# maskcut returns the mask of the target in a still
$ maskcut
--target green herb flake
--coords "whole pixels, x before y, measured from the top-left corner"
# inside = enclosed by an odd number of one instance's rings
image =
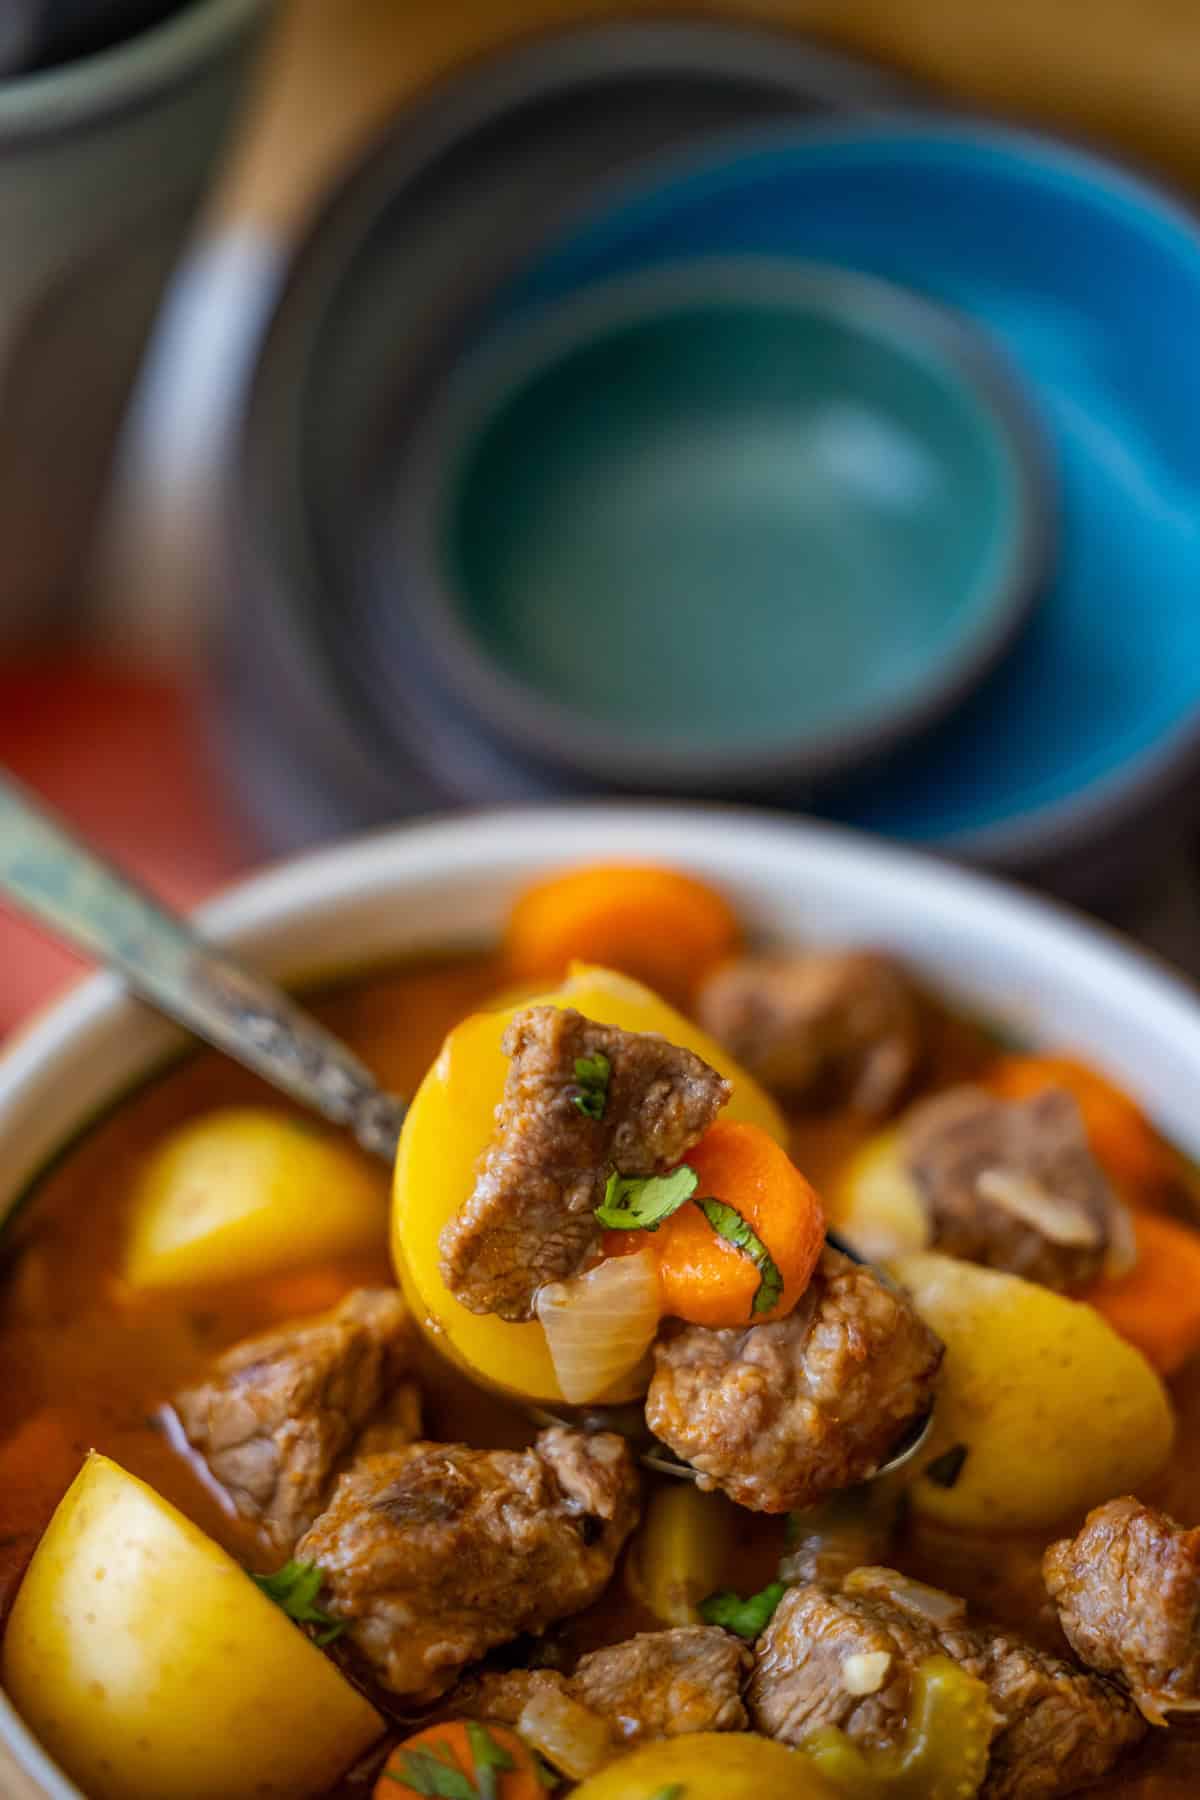
[[[649,1800],[684,1800],[686,1792],[685,1784],[676,1782],[668,1784],[656,1790],[654,1794],[649,1796]]]
[[[257,1587],[298,1624],[312,1624],[325,1628],[316,1635],[316,1641],[321,1647],[332,1642],[345,1630],[345,1624],[317,1607],[315,1601],[323,1583],[323,1574],[317,1565],[291,1560],[271,1576],[251,1575]]]
[[[574,1075],[580,1091],[572,1096],[572,1102],[579,1111],[592,1119],[599,1120],[603,1118],[606,1106],[611,1069],[611,1062],[603,1053],[597,1052],[593,1056],[577,1058],[574,1064]]]
[[[926,1477],[940,1487],[949,1490],[955,1486],[968,1456],[968,1446],[962,1443],[953,1446],[931,1462],[924,1470]]]
[[[399,1771],[390,1768],[386,1771],[388,1778],[417,1795],[431,1797],[435,1800],[481,1800],[474,1782],[452,1762],[444,1759],[430,1749],[401,1751]]]
[[[478,1800],[497,1800],[497,1774],[513,1770],[516,1765],[510,1753],[496,1741],[482,1723],[471,1720],[465,1724],[475,1770]]]
[[[604,1202],[594,1211],[597,1222],[606,1228],[624,1230],[645,1229],[653,1231],[692,1197],[698,1184],[698,1177],[688,1165],[682,1164],[666,1175],[644,1178],[625,1178],[614,1172],[607,1181]]]
[[[751,1308],[752,1316],[771,1311],[780,1299],[783,1289],[783,1280],[778,1268],[763,1242],[734,1207],[718,1199],[707,1198],[698,1200],[697,1204],[716,1233],[753,1263],[761,1277]]]
[[[721,1590],[707,1597],[699,1606],[700,1615],[707,1624],[721,1626],[748,1640],[754,1639],[766,1628],[786,1590],[784,1582],[776,1581],[769,1584],[757,1593],[744,1599],[732,1590]]]

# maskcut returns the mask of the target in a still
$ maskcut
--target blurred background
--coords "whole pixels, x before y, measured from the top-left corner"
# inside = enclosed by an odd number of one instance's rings
[[[616,793],[737,800],[840,821],[1007,874],[1088,908],[1200,975],[1200,14],[1189,0],[907,0],[439,0],[8,0],[0,12],[0,764],[173,902],[187,906],[265,859],[430,811]],[[71,976],[70,957],[0,910],[0,1035]]]

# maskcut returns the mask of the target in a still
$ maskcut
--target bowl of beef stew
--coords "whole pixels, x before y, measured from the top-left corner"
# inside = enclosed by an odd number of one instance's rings
[[[33,1024],[0,1060],[0,1357],[0,1769],[4,1791],[48,1800],[425,1794],[630,1800],[846,1795],[1185,1796],[1200,1774],[1200,1544],[1194,1496],[1200,1453],[1199,1005],[1182,983],[1093,926],[999,885],[844,833],[717,809],[594,807],[457,819],[365,839],[273,870],[208,909],[210,933],[291,986],[411,1104],[393,1175],[96,976]]]

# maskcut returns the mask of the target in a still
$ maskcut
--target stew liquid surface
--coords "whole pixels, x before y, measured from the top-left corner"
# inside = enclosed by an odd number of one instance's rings
[[[353,1286],[394,1281],[387,1256],[321,1265],[236,1287],[170,1294],[135,1293],[120,1280],[119,1262],[132,1178],[140,1158],[181,1122],[222,1104],[284,1103],[253,1076],[214,1054],[203,1053],[157,1078],[90,1130],[44,1177],[9,1232],[0,1296],[0,1608],[6,1612],[37,1541],[88,1450],[95,1447],[153,1486],[242,1561],[256,1567],[253,1539],[165,1432],[159,1410],[175,1391],[199,1378],[218,1352],[249,1333],[331,1306]],[[388,973],[331,990],[312,1001],[312,1010],[361,1055],[387,1086],[411,1095],[450,1027],[496,992],[500,977],[494,960],[478,956]],[[905,1573],[963,1595],[973,1608],[1053,1650],[1063,1645],[1041,1581],[1040,1557],[1051,1534],[990,1539],[953,1533],[927,1524],[907,1527],[890,1560]],[[489,1447],[525,1445],[535,1432],[523,1414],[467,1382],[429,1352],[422,1373],[428,1437]],[[1154,1732],[1118,1775],[1089,1791],[1117,1800],[1179,1800],[1200,1793],[1200,1734],[1184,1725]],[[1200,1368],[1195,1363],[1171,1384],[1179,1425],[1176,1448],[1166,1473],[1143,1495],[1189,1523],[1200,1514]],[[751,1593],[773,1577],[783,1545],[783,1520],[731,1509],[726,1564],[713,1583]],[[588,1649],[659,1625],[632,1599],[619,1571],[603,1601],[554,1634],[572,1650]],[[794,1158],[819,1190],[857,1143],[860,1127],[837,1116],[795,1124]],[[971,1030],[949,1030],[935,1066],[935,1083],[969,1071],[974,1048]],[[334,1793],[363,1793],[362,1785],[344,1783]]]

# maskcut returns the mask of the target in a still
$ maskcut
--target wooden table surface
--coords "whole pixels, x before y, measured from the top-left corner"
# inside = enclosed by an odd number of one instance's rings
[[[615,17],[728,17],[807,33],[831,45],[886,62],[956,101],[1081,134],[1112,147],[1200,193],[1200,7],[1195,0],[507,0],[451,0],[413,5],[401,0],[284,0],[255,98],[217,198],[212,223],[235,219],[286,233],[296,229],[333,174],[387,115],[467,63],[526,36]]]

